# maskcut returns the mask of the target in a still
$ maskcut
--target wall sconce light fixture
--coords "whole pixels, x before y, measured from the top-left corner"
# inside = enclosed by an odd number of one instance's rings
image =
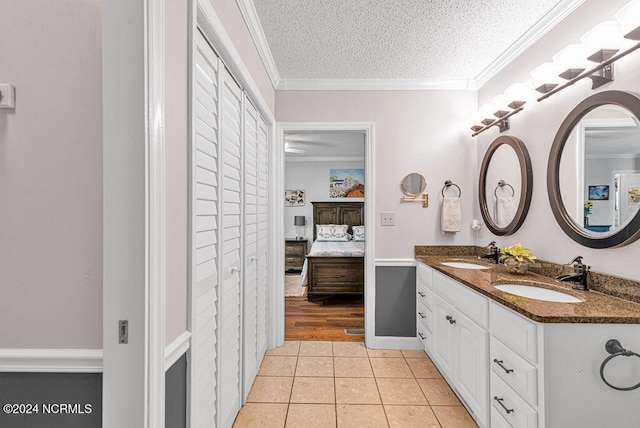
[[[523,110],[524,103],[531,100],[530,95],[534,90],[544,95],[537,97],[539,102],[585,78],[591,78],[593,90],[614,80],[614,62],[640,48],[640,0],[632,0],[615,14],[616,21],[608,21],[600,23],[581,37],[580,43],[567,46],[553,56],[553,62],[545,62],[531,71],[532,84],[513,84],[503,94],[494,98],[492,107],[496,108],[491,115],[487,115],[488,107],[484,106],[472,116],[472,137],[494,126],[498,126],[501,133],[509,128],[509,117]],[[514,86],[523,94],[513,95]],[[503,109],[506,101],[509,110]]]

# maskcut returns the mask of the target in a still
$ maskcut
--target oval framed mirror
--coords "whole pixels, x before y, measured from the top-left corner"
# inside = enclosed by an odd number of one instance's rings
[[[480,171],[478,192],[481,214],[488,229],[494,234],[499,236],[510,235],[516,232],[524,222],[530,206],[533,184],[533,176],[530,156],[524,144],[520,139],[510,136],[501,136],[492,142],[484,156]]]
[[[561,125],[555,137],[549,157],[547,176],[547,188],[552,211],[561,228],[572,239],[582,245],[593,248],[604,248],[624,246],[640,238],[640,98],[630,93],[619,91],[604,91],[586,98],[571,111]]]
[[[406,196],[414,198],[425,191],[426,185],[426,181],[424,177],[420,174],[416,173],[410,173],[403,178],[401,185],[402,191]]]

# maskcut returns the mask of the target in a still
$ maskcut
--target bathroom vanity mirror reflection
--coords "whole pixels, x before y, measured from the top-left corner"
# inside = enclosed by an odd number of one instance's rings
[[[524,221],[530,205],[533,181],[531,162],[528,152],[523,142],[515,137],[507,136],[502,136],[494,140],[487,150],[482,163],[479,180],[479,197],[481,213],[488,229],[495,235],[510,235],[517,231]]]
[[[426,185],[426,181],[424,177],[420,174],[416,173],[410,173],[404,177],[401,183],[401,187],[404,194],[409,197],[415,197],[425,191]]]
[[[554,215],[565,232],[573,239],[588,247],[599,248],[626,245],[639,237],[640,221],[638,213],[640,206],[640,100],[633,95],[617,91],[606,91],[588,98],[573,110],[562,125],[555,139],[549,160],[548,179],[549,196]]]

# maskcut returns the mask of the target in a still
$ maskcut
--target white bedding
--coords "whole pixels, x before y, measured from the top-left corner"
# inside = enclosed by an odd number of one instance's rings
[[[364,257],[364,246],[365,242],[361,241],[331,242],[321,241],[314,241],[308,255],[309,256],[340,257]],[[307,259],[305,259],[301,275],[301,286],[306,286],[308,282],[307,274],[308,264]]]

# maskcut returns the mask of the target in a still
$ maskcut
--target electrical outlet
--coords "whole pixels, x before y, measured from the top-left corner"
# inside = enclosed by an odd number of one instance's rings
[[[381,212],[381,225],[384,226],[394,226],[395,224],[395,212]]]

